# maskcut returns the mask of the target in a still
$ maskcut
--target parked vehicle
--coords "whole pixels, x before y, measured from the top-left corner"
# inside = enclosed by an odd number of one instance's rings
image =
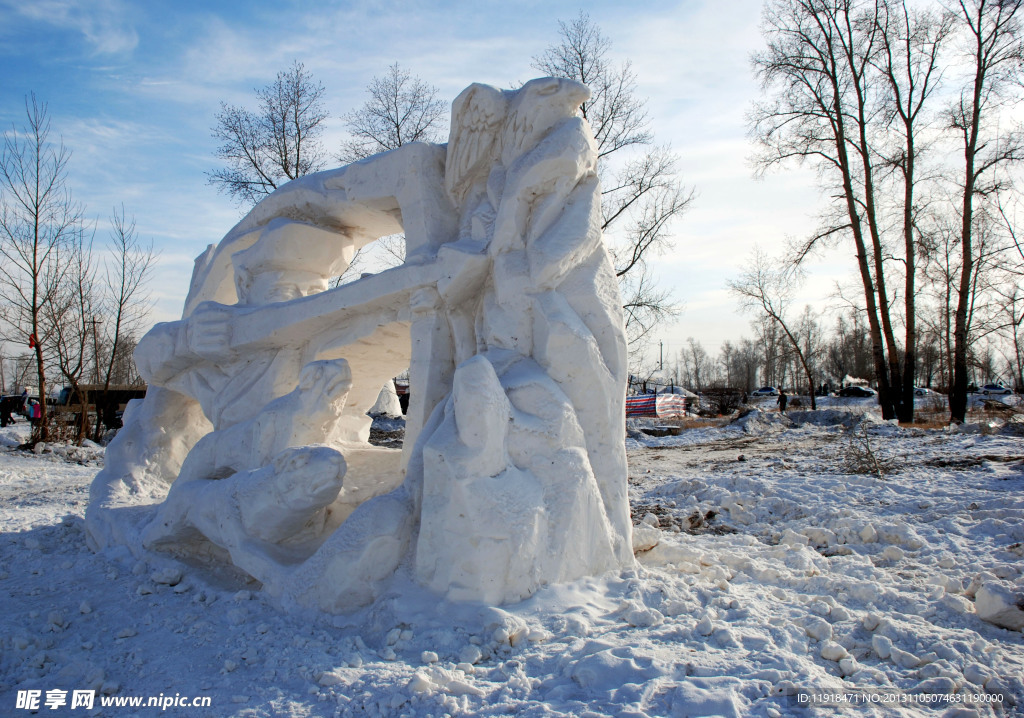
[[[410,384],[408,379],[396,379],[394,380],[396,392],[403,415],[408,413],[410,398]]]
[[[837,394],[837,396],[847,398],[867,398],[874,397],[878,394],[872,389],[867,387],[853,386],[842,388]]]
[[[755,398],[764,397],[778,396],[779,394],[778,390],[774,387],[766,386],[755,390],[751,393],[751,397]]]
[[[936,395],[938,393],[926,387],[916,387],[914,390],[914,395],[918,397],[924,397]]]
[[[976,392],[986,396],[995,395],[1011,395],[1012,391],[1009,389],[998,384],[986,384],[978,389]]]
[[[68,415],[69,423],[79,422],[82,410],[86,411],[91,416],[95,416],[99,404],[101,420],[107,429],[120,428],[123,412],[130,400],[144,398],[147,390],[146,386],[110,385],[105,391],[103,385],[93,384],[80,384],[76,393],[72,387],[64,386],[54,402],[58,410]]]

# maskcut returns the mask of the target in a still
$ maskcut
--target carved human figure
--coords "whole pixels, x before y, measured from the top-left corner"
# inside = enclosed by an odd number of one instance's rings
[[[332,424],[337,421],[352,380],[344,359],[312,362],[304,367],[295,390],[268,403],[252,418],[206,435],[192,448],[182,466],[181,473],[142,536],[145,546],[152,547],[196,539],[197,533],[230,552],[237,565],[253,563],[246,555],[255,549],[262,562],[265,549],[242,539],[247,536],[271,543],[289,538],[303,526],[323,529],[328,507],[340,493],[347,464],[338,450],[324,446],[311,446],[310,438],[330,436]],[[232,511],[220,511],[228,503],[236,506]],[[265,581],[266,573],[253,575]],[[277,514],[277,520],[270,520],[269,514]],[[282,495],[295,500],[280,501]],[[220,526],[213,534],[207,529]]]
[[[250,533],[251,520],[239,524],[230,518],[265,514],[265,502],[280,506],[282,527],[302,526],[324,512],[340,491],[346,463],[335,449],[309,447],[332,435],[351,387],[351,373],[345,359],[308,362],[306,345],[284,346],[236,357],[228,345],[231,312],[223,307],[208,304],[181,322],[159,325],[140,342],[137,362],[149,381],[173,387],[198,399],[214,428],[198,441],[186,457],[165,501],[142,535],[145,546],[193,541],[199,534],[230,552],[234,561],[250,564],[253,545],[240,539]],[[271,222],[252,246],[232,256],[239,303],[244,306],[288,301],[326,289],[328,276],[351,260],[350,242],[323,242],[319,231],[290,221]],[[222,512],[221,529],[213,532],[210,510],[197,511],[196,506],[222,507],[226,503],[238,504],[234,512]],[[302,495],[305,500],[277,504],[273,499],[277,494]],[[302,492],[298,475],[305,473],[310,490]],[[261,486],[261,491],[245,490],[249,482]],[[326,256],[327,251],[340,251],[337,257]]]
[[[335,450],[321,445],[284,448],[270,463],[257,469],[239,472],[221,480],[200,480],[175,485],[154,520],[142,535],[147,547],[158,548],[174,545],[200,552],[213,552],[200,547],[210,544],[227,552],[232,563],[262,582],[279,580],[282,562],[288,559],[288,549],[277,544],[287,541],[290,546],[300,545],[304,541],[318,542],[328,518],[328,507],[337,497],[345,470],[344,458]]]
[[[571,81],[548,78],[529,82],[501,106],[493,92],[476,86],[464,104],[505,108],[504,116],[475,111],[466,125],[455,128],[449,164],[449,191],[462,208],[460,244],[447,250],[473,253],[469,240],[485,243],[489,264],[475,306],[476,355],[458,365],[443,421],[424,444],[424,503],[417,553],[418,576],[427,584],[452,596],[502,602],[529,595],[542,582],[599,572],[631,560],[630,529],[625,500],[625,465],[621,403],[625,349],[617,306],[593,308],[595,291],[615,292],[606,252],[601,242],[595,144],[586,124],[575,113],[589,94],[586,87]],[[441,283],[441,295],[449,302],[448,317],[459,317],[466,308],[451,306],[450,296],[459,296]],[[588,313],[585,321],[573,306],[575,300]],[[507,511],[509,506],[531,506],[529,511]],[[486,178],[474,168],[490,165]],[[472,549],[458,537],[473,536]],[[494,515],[508,516],[506,521],[492,521]],[[604,406],[587,397],[595,393]],[[483,134],[497,131],[492,141]]]
[[[259,239],[249,247],[231,256],[238,302],[234,308],[210,302],[201,305],[189,316],[179,321],[159,324],[143,337],[136,351],[136,359],[140,372],[149,383],[168,387],[197,399],[216,430],[221,430],[252,416],[255,409],[295,388],[300,368],[310,360],[306,345],[296,344],[275,346],[270,350],[236,356],[229,346],[231,327],[236,315],[235,307],[259,307],[323,292],[330,277],[342,272],[351,261],[353,241],[345,235],[282,218],[270,222],[259,231]]]

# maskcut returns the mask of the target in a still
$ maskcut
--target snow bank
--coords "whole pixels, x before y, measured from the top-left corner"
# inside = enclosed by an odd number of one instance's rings
[[[793,425],[793,420],[786,415],[778,412],[766,412],[759,409],[754,409],[739,416],[733,424],[745,433],[757,435],[780,432]]]

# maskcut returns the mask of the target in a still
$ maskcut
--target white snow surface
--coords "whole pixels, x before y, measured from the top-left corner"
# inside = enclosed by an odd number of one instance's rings
[[[347,617],[286,616],[273,608],[251,580],[155,555],[141,562],[115,550],[96,555],[85,546],[83,515],[90,481],[102,464],[102,449],[53,447],[37,455],[12,448],[26,438],[23,424],[0,432],[0,715],[29,715],[15,708],[18,690],[90,689],[112,696],[209,696],[211,708],[110,708],[39,710],[51,715],[314,716],[806,716],[810,715],[961,716],[1020,715],[1024,704],[1024,635],[983,621],[975,613],[974,595],[1021,593],[1024,531],[1024,446],[1019,423],[968,425],[958,431],[903,429],[871,417],[845,428],[841,410],[785,418],[764,410],[726,427],[685,430],[680,436],[651,438],[632,430],[628,441],[631,508],[638,542],[656,546],[640,555],[637,567],[541,589],[529,600],[499,608],[445,601],[418,587],[400,585],[365,609]],[[799,693],[876,695],[889,703],[804,705]],[[882,475],[853,472],[865,440],[886,469]],[[1000,704],[963,703],[977,693]]]

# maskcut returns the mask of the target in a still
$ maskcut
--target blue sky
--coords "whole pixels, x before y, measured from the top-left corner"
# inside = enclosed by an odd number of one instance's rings
[[[0,127],[23,122],[25,96],[32,91],[49,106],[53,127],[73,153],[69,178],[75,197],[86,204],[102,239],[111,208],[122,203],[136,218],[141,237],[152,240],[162,254],[154,283],[154,321],[177,318],[187,289],[193,258],[230,229],[241,211],[205,181],[217,143],[209,134],[220,102],[253,105],[254,92],[297,59],[326,87],[326,104],[332,115],[324,140],[333,151],[345,136],[340,116],[363,103],[366,83],[396,61],[438,89],[446,102],[475,80],[505,87],[534,76],[530,61],[557,40],[558,20],[574,19],[581,6],[571,2],[394,2],[387,0],[356,2],[227,2],[91,0],[0,0]],[[684,179],[699,193],[693,209],[675,226],[676,250],[659,259],[658,275],[687,307],[679,322],[658,334],[672,353],[692,335],[714,354],[723,340],[751,333],[725,287],[756,242],[772,252],[788,237],[810,231],[817,195],[807,173],[787,172],[756,183],[751,177],[744,115],[759,91],[749,69],[749,54],[759,46],[760,0],[656,0],[642,3],[589,2],[585,9],[613,42],[613,55],[632,61],[658,143],[670,143],[681,156]],[[820,305],[832,283],[835,265],[825,265],[806,296]]]

